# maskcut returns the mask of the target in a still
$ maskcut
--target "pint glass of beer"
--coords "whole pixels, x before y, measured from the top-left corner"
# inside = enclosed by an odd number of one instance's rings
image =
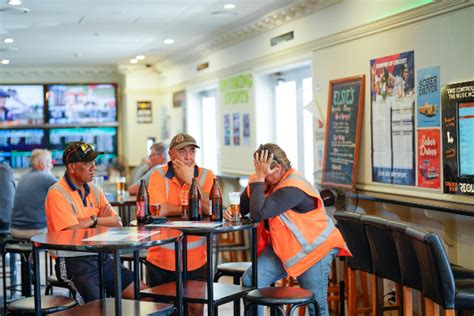
[[[117,195],[124,195],[125,193],[125,189],[126,177],[121,176],[116,178],[117,191]]]
[[[236,221],[240,220],[240,192],[229,192],[229,199],[232,216],[232,221]]]

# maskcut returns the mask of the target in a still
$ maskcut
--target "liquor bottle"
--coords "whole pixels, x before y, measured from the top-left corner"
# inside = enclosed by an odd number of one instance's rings
[[[214,178],[212,187],[210,193],[209,197],[211,214],[211,220],[214,221],[222,221],[223,217],[222,196],[222,192],[218,182],[216,178]]]
[[[136,203],[136,216],[137,222],[145,222],[148,218],[150,216],[149,205],[149,196],[144,178],[140,182],[140,186],[137,194]]]
[[[189,216],[190,220],[194,221],[197,220],[201,220],[202,216],[201,215],[200,194],[200,190],[199,190],[196,178],[193,178],[189,193]]]

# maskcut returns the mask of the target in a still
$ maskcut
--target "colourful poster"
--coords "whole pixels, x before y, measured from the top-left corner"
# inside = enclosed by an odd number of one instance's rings
[[[230,146],[231,144],[231,131],[230,118],[230,114],[225,114],[224,117],[224,145],[226,146]]]
[[[414,85],[415,81],[414,74],[414,52],[412,51],[374,59],[370,61],[371,73],[371,110],[372,154],[372,181],[386,183],[402,185],[415,185],[415,173],[414,114],[415,100]]]
[[[242,117],[243,125],[243,137],[242,141],[244,146],[250,146],[250,116],[248,113],[244,113]]]
[[[439,127],[440,125],[440,67],[431,67],[418,70],[417,73],[417,123],[418,127]]]
[[[439,189],[440,187],[440,133],[439,129],[422,129],[418,131],[418,186],[421,187]]]
[[[236,146],[240,146],[240,113],[233,113],[232,117],[233,125],[233,145]]]
[[[474,195],[474,88],[474,81],[469,81],[450,84],[441,89],[441,96],[443,109],[442,114],[443,161],[443,178],[444,176],[443,189],[444,193],[470,195]]]

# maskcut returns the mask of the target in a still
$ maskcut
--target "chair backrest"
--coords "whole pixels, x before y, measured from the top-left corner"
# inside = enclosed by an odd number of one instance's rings
[[[360,219],[366,232],[371,253],[373,269],[376,276],[391,280],[398,283],[401,283],[401,278],[397,252],[393,238],[387,226],[389,221],[380,217],[368,215],[363,215]]]
[[[398,258],[402,283],[402,285],[421,291],[422,289],[422,284],[418,260],[416,254],[413,244],[410,238],[406,233],[407,228],[411,227],[412,225],[403,222],[393,221],[388,221],[388,228],[392,235],[397,251]]]
[[[456,290],[454,279],[449,260],[446,253],[439,236],[434,233],[426,232],[425,230],[414,227],[409,227],[406,231],[408,236],[411,238],[419,264],[422,283],[422,294],[426,297],[445,308],[453,309]]]
[[[373,273],[371,254],[365,231],[364,232],[363,226],[360,221],[361,214],[354,213],[354,212],[339,211],[334,214],[335,219],[337,220],[337,224],[346,243],[353,256],[354,257],[348,257],[348,264],[352,269],[361,270],[369,273]]]

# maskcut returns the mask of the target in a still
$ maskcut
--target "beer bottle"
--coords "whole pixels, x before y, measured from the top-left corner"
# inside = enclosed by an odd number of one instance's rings
[[[147,189],[146,184],[144,179],[141,179],[140,184],[140,186],[137,194],[136,203],[136,216],[137,222],[138,222],[142,223],[146,221],[150,215],[149,206],[149,195]]]
[[[201,212],[200,207],[201,209],[200,200],[200,194],[196,178],[193,178],[189,193],[189,216],[190,220],[194,221],[197,220],[201,220]]]
[[[214,178],[212,187],[210,193],[209,197],[211,214],[211,220],[214,221],[222,221],[223,217],[222,196],[222,192],[218,182],[216,178]]]

